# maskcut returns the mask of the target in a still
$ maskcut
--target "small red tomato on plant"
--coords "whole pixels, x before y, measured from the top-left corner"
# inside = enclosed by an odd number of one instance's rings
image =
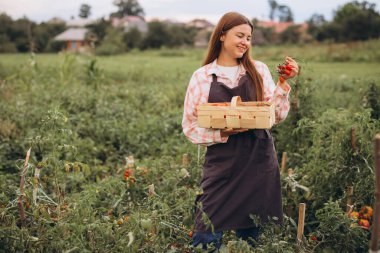
[[[121,218],[117,220],[117,224],[120,226],[124,223],[124,219],[122,218]]]
[[[293,68],[291,67],[293,66],[289,66],[287,62],[285,62],[283,63],[278,65],[277,68],[277,72],[279,75],[279,79],[282,84],[285,80],[284,76],[289,76],[291,73]]]
[[[133,170],[130,169],[126,169],[124,173],[124,178],[127,182],[128,180],[132,175],[133,173]]]
[[[359,212],[351,212],[349,215],[350,218],[357,219],[359,218]]]
[[[372,217],[373,213],[373,209],[369,206],[363,206],[360,211],[359,214],[360,214],[360,218],[366,219],[370,219]]]
[[[360,219],[358,223],[359,225],[365,229],[369,229],[370,225],[369,221],[365,219]]]
[[[311,235],[310,238],[310,240],[314,241],[318,241],[318,239],[315,235]]]

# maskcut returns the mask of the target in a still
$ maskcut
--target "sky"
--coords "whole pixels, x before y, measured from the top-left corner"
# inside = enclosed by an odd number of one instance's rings
[[[231,11],[236,11],[241,13],[249,18],[256,18],[267,21],[270,9],[267,0],[140,0],[138,1],[144,10],[146,19],[149,20],[153,18],[168,19],[172,19],[185,22],[195,18],[205,18],[215,24],[224,13]],[[80,5],[85,3],[90,5],[92,14],[90,18],[94,19],[103,17],[107,18],[110,13],[118,10],[113,4],[113,0],[66,0],[62,1],[52,0],[0,0],[0,13],[4,12],[15,19],[25,16],[34,21],[39,22],[47,21],[54,17],[59,17],[65,20],[69,20],[72,16],[78,17]],[[351,1],[348,0],[277,0],[277,3],[289,6],[294,14],[295,23],[300,23],[305,21],[311,17],[314,13],[322,14],[327,20],[331,20],[334,12],[339,7]],[[376,10],[380,13],[380,0],[367,0],[376,4]]]

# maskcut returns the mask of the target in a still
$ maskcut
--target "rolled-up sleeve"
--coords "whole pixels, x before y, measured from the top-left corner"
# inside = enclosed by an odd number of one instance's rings
[[[286,90],[275,84],[272,77],[268,67],[264,63],[262,75],[264,90],[264,101],[271,102],[275,103],[275,109],[276,125],[286,119],[287,116],[290,109],[289,95],[291,88],[289,84],[285,83]]]
[[[227,137],[222,138],[220,130],[213,129],[199,128],[197,125],[197,106],[203,103],[207,103],[208,97],[208,93],[206,88],[201,85],[208,85],[202,77],[200,73],[194,73],[190,80],[186,94],[184,104],[184,111],[183,115],[182,124],[183,132],[188,139],[195,144],[202,144],[207,146],[212,145],[218,143],[223,143],[227,141]]]

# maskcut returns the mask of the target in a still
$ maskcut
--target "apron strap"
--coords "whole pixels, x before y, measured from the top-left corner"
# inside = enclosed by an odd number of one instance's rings
[[[217,78],[216,74],[212,74],[214,84],[215,83],[217,83]]]

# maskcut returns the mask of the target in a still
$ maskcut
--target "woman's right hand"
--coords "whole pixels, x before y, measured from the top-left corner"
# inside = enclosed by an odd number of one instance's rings
[[[248,131],[250,129],[238,129],[228,128],[226,129],[222,129],[221,132],[221,137],[227,137],[231,135],[237,134],[239,133]]]

